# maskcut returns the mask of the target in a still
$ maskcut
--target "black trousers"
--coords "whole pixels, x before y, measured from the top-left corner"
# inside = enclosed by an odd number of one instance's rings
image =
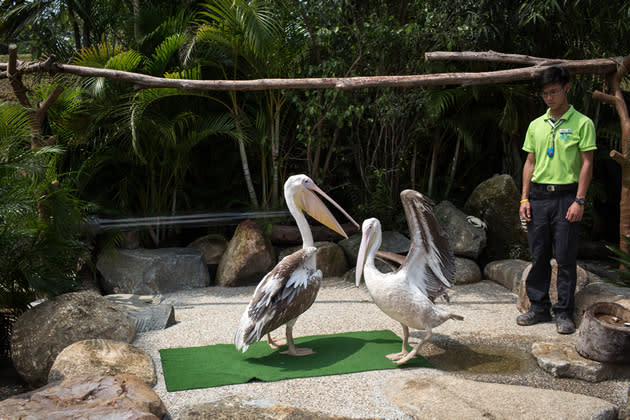
[[[562,312],[571,314],[574,308],[574,296],[576,285],[576,264],[579,235],[579,222],[569,222],[566,218],[566,213],[576,197],[574,191],[553,192],[544,191],[533,186],[530,196],[530,203],[532,220],[527,224],[528,232],[528,243],[532,260],[532,267],[526,280],[526,291],[531,304],[531,309],[535,311],[547,311],[552,307],[549,295],[549,289],[551,278],[551,266],[550,261],[554,255],[558,265],[557,282],[558,302],[554,304],[552,309],[555,314]]]

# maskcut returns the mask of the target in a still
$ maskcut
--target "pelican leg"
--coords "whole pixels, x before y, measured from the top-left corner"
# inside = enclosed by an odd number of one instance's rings
[[[272,338],[270,333],[268,333],[267,336],[267,341],[270,348],[275,349],[276,349],[287,344],[286,340],[284,339],[279,339],[275,340]]]
[[[281,352],[281,354],[285,354],[293,356],[303,356],[312,354],[316,353],[312,349],[308,348],[296,348],[294,342],[292,332],[292,326],[286,325],[286,336],[288,347],[289,347],[288,351]]]
[[[426,334],[423,340],[418,343],[408,355],[398,360],[395,360],[394,363],[401,364],[406,362],[410,360],[411,359],[416,357],[422,345],[429,341],[432,335],[432,333],[431,329],[427,328],[426,330]]]
[[[394,353],[386,355],[386,358],[391,359],[389,360],[395,361],[405,357],[408,355],[408,344],[409,330],[407,326],[401,323],[402,329],[403,329],[403,333],[402,350],[400,353]]]

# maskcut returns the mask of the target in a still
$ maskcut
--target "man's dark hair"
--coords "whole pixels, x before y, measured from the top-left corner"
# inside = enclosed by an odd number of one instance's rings
[[[570,82],[570,78],[569,74],[565,67],[557,66],[552,66],[545,69],[541,74],[539,81],[539,88],[542,90],[545,86],[558,83],[563,86]]]

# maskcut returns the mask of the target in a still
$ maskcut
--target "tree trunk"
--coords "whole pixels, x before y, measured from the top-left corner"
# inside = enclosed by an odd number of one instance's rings
[[[450,170],[448,183],[446,188],[444,196],[448,197],[453,184],[455,178],[457,165],[459,158],[459,154],[461,146],[461,136],[458,135],[457,138],[455,149],[452,161],[451,170]]]
[[[67,2],[68,12],[72,26],[75,45],[76,50],[81,50],[81,38],[79,26],[75,15],[72,1]]]
[[[440,143],[433,143],[433,148],[430,166],[429,176],[427,188],[427,195],[432,198],[433,190],[434,180],[437,164],[437,160],[439,149]]]
[[[134,38],[137,43],[141,42],[140,41],[141,36],[140,31],[140,1],[138,0],[132,0],[132,7],[134,18]]]
[[[279,203],[279,162],[280,124],[280,110],[276,108],[275,117],[273,120],[272,137],[272,188],[271,195],[272,205],[275,205]]]

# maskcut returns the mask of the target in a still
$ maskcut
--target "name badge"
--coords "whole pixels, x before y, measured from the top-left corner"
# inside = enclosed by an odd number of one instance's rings
[[[561,129],[559,130],[560,138],[563,140],[568,140],[570,135],[572,131],[570,128],[564,128],[566,129]]]

